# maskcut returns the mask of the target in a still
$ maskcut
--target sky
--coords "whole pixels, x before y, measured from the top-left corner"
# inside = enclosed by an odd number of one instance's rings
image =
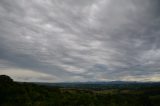
[[[150,81],[160,81],[160,4],[160,0],[0,0],[0,74],[10,75],[15,81],[38,82],[74,82],[97,81],[139,81],[143,82]]]

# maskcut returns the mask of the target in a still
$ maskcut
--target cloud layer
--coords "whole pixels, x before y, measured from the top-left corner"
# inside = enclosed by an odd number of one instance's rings
[[[24,81],[49,81],[53,82],[66,81],[108,81],[115,80],[148,81],[160,81],[160,20],[159,7],[160,3],[159,0],[98,0],[34,0],[30,1],[26,0],[1,0],[0,3],[0,74],[7,74],[13,76],[15,80]]]

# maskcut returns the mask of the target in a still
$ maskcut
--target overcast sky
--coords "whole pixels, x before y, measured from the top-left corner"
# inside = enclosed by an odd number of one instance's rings
[[[36,81],[51,82],[96,81],[113,81],[117,80],[126,81],[160,81],[160,0],[0,0],[0,74],[5,74],[11,76],[14,80],[21,81]]]

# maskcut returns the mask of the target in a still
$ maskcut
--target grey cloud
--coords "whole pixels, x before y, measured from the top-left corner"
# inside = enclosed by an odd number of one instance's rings
[[[74,0],[33,0],[29,2],[26,0],[21,1],[1,0],[0,3],[0,61],[1,59],[0,67],[7,66],[6,68],[19,68],[33,70],[36,72],[41,72],[61,78],[61,81],[84,81],[101,80],[101,76],[103,75],[103,80],[126,80],[126,76],[130,76],[129,78],[141,80],[145,80],[144,77],[149,75],[151,79],[155,74],[159,75],[159,66],[160,56],[159,52],[160,48],[159,25],[160,20],[159,7],[160,2],[157,0],[123,0],[119,1],[107,0],[82,0],[78,1]],[[144,78],[138,79],[137,77],[141,75]],[[51,78],[40,78],[40,80],[50,79]],[[59,81],[59,78],[54,80]],[[0,70],[4,70],[1,67]]]

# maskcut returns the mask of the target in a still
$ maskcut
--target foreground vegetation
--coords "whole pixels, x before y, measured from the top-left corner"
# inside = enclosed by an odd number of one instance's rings
[[[106,89],[108,88],[101,90],[100,88],[99,90],[95,89],[85,89],[71,88],[67,88],[44,86],[35,84],[27,83],[19,83],[15,82],[10,78],[7,76],[1,75],[0,78],[0,106],[160,106],[160,86],[156,86],[142,87],[134,89],[133,89],[126,87],[121,88],[117,87]]]

